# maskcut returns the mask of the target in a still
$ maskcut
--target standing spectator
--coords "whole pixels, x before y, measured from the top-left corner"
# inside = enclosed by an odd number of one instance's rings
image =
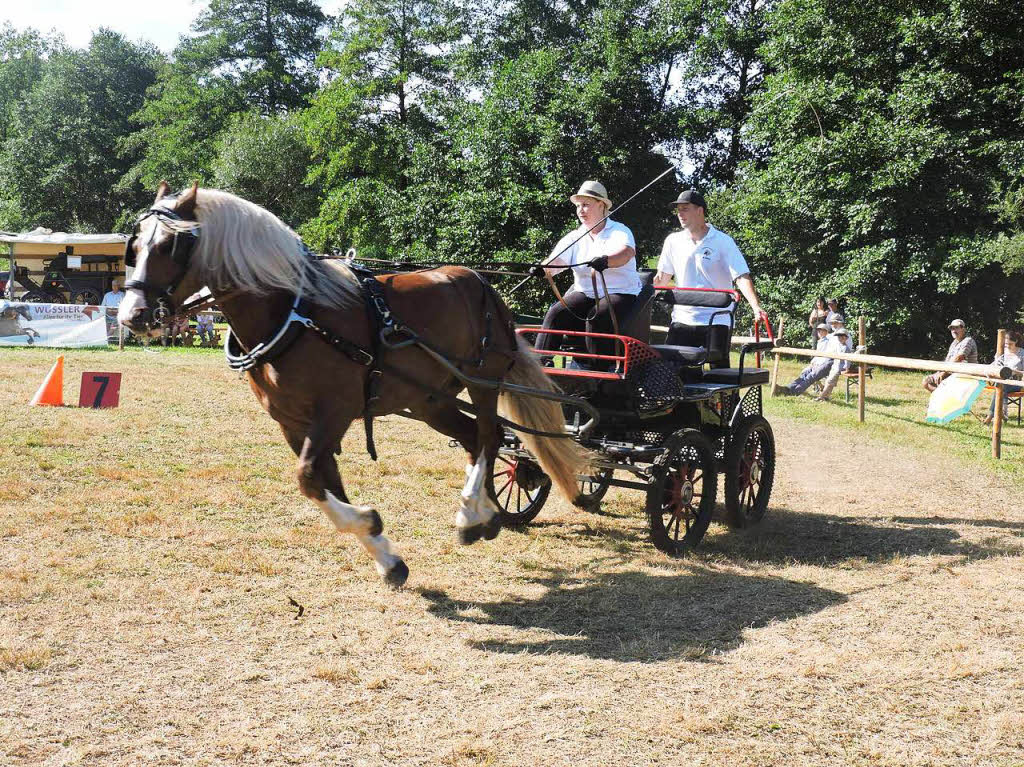
[[[1010,367],[1014,372],[1014,377],[1018,378],[1024,375],[1024,348],[1022,348],[1022,334],[1010,329],[1005,335],[1003,353],[996,356],[993,362],[993,367],[996,371],[1003,367]],[[1009,394],[1020,390],[1024,387],[1017,385],[1003,385],[1003,419],[1007,420],[1006,409]],[[986,425],[990,424],[994,418],[995,410],[996,395],[993,395],[988,416],[983,420]]]
[[[828,310],[825,322],[831,326],[836,316],[839,317],[842,322],[842,316],[839,307],[838,299],[834,298],[827,298]]]
[[[120,280],[115,278],[111,283],[111,290],[105,293],[101,301],[100,305],[104,310],[108,341],[116,339],[118,334],[117,315],[117,310],[125,295],[121,288]]]
[[[811,348],[816,348],[818,337],[816,329],[820,323],[825,323],[828,315],[828,310],[825,297],[817,297],[815,304],[810,313],[808,321],[810,333]]]
[[[945,362],[961,362],[978,363],[978,352],[977,345],[973,338],[967,334],[966,326],[962,319],[954,319],[948,326],[953,338],[945,358]],[[945,372],[937,372],[924,378],[921,383],[925,389],[930,392],[934,391],[944,378],[948,377],[949,373]]]

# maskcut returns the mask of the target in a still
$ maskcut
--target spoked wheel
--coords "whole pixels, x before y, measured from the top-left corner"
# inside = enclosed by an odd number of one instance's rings
[[[725,520],[731,526],[738,528],[749,527],[760,522],[767,509],[773,485],[775,464],[775,446],[773,432],[767,420],[760,416],[749,416],[738,423],[725,458]]]
[[[517,527],[525,525],[535,518],[548,498],[551,488],[551,481],[535,461],[524,458],[507,457],[499,454],[494,461],[493,482],[501,520],[506,527]]]
[[[592,474],[578,480],[579,493],[571,502],[578,507],[590,511],[597,511],[603,498],[609,488],[613,473],[612,469],[599,469]]]
[[[654,463],[652,480],[647,494],[646,511],[649,517],[652,541],[657,548],[673,556],[681,555],[698,544],[709,526],[714,509],[717,486],[717,476],[714,449],[710,441],[695,429],[682,429],[672,434],[664,443],[665,453]]]
[[[99,305],[102,299],[102,297],[97,289],[93,288],[84,288],[74,292],[71,297],[71,304],[88,305]]]

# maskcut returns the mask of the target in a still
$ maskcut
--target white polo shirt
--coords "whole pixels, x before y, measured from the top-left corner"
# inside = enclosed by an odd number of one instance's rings
[[[671,234],[666,238],[657,267],[658,272],[673,276],[676,286],[683,287],[721,289],[733,289],[733,283],[739,277],[749,273],[749,268],[734,239],[708,223],[708,232],[700,242],[694,242],[686,230]],[[690,325],[707,325],[716,311],[721,313],[714,317],[714,324],[729,325],[729,318],[724,310],[711,308],[677,305],[672,310],[672,321]],[[735,303],[728,309],[735,310]]]
[[[591,276],[591,269],[587,265],[592,259],[605,255],[610,255],[620,251],[627,246],[635,248],[634,236],[628,227],[609,218],[600,232],[581,236],[588,229],[583,225],[562,238],[552,251],[552,256],[546,263],[561,265],[573,269],[574,283],[569,292],[579,291],[591,298],[595,298]],[[638,275],[635,256],[621,267],[610,267],[603,272],[609,293],[636,295],[641,291],[641,281]],[[598,276],[597,289],[603,298],[603,286]],[[565,270],[550,270],[554,275]],[[573,246],[568,246],[577,238],[581,238]]]

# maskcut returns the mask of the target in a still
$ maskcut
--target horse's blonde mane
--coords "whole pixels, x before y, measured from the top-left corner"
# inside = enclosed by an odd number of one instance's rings
[[[272,213],[257,205],[224,191],[202,188],[197,193],[195,213],[200,235],[193,253],[193,261],[206,283],[212,287],[238,287],[261,293],[279,290],[298,292],[313,303],[328,307],[343,307],[361,304],[362,299],[358,282],[351,270],[338,261],[314,261],[306,251],[298,235]],[[191,222],[179,222],[187,229]]]

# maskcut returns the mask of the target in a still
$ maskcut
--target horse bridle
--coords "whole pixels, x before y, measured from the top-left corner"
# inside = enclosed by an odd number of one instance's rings
[[[178,272],[174,279],[165,287],[156,286],[142,280],[131,279],[124,283],[125,290],[135,290],[155,296],[160,300],[172,305],[171,297],[184,278],[189,269],[193,252],[199,236],[198,227],[192,227],[186,231],[174,229],[174,237],[170,256],[172,261],[178,268]],[[134,267],[136,263],[134,245],[137,240],[142,222],[155,215],[160,223],[171,221],[181,222],[186,220],[174,211],[161,207],[152,207],[145,213],[139,217],[125,247],[124,261],[126,266]],[[174,200],[176,197],[166,197],[162,199]],[[150,241],[156,236],[156,227]]]

